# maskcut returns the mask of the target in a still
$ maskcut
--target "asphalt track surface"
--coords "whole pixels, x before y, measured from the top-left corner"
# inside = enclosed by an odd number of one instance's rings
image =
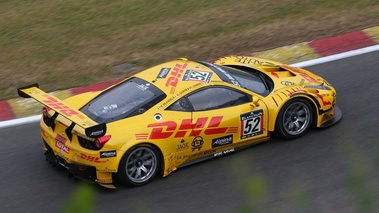
[[[326,129],[313,129],[305,136],[299,139],[287,142],[274,137],[268,142],[238,152],[181,169],[164,178],[159,177],[147,185],[136,188],[130,188],[119,185],[117,190],[108,190],[93,184],[96,198],[94,202],[96,212],[250,212],[369,212],[378,208],[379,184],[379,140],[378,121],[379,89],[378,85],[379,75],[379,51],[365,54],[309,67],[307,69],[324,77],[337,89],[337,102],[343,113],[343,120],[336,125]],[[0,212],[63,212],[63,208],[75,190],[82,182],[67,178],[64,170],[52,169],[45,160],[39,134],[38,123],[24,124],[0,129],[0,188]]]

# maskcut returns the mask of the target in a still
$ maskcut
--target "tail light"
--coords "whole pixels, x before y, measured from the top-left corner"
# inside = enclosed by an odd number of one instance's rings
[[[106,143],[110,140],[111,136],[112,135],[105,135],[105,136],[98,138],[97,137],[94,141],[95,145],[98,149],[101,149],[104,145]]]
[[[45,107],[42,108],[42,113],[44,118],[49,118],[50,117],[48,112],[52,109],[50,108],[45,106]]]
[[[56,115],[54,119],[51,120],[51,118],[49,114],[49,111],[51,111],[51,108],[50,108],[46,106],[42,108],[42,115],[43,115],[42,117],[45,124],[50,127],[54,130],[55,126],[54,121],[56,117],[58,114]]]

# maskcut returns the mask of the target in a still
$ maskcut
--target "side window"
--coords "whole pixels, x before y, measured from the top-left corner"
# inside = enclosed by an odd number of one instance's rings
[[[249,102],[250,100],[249,96],[236,90],[224,87],[208,87],[192,94],[188,96],[188,98],[195,111],[199,111],[217,109],[235,106]]]
[[[175,102],[170,106],[166,109],[169,110],[178,111],[182,111],[187,112],[192,111],[192,108],[188,102],[187,98],[185,97],[184,97],[180,99]]]

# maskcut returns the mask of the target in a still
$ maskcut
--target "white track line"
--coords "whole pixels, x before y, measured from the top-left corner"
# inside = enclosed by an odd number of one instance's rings
[[[307,67],[315,65],[329,62],[333,61],[350,57],[359,55],[372,52],[377,51],[379,50],[379,44],[377,45],[371,46],[359,49],[341,53],[324,57],[310,60],[293,64],[291,64],[291,66],[298,67]]]
[[[306,67],[329,62],[333,61],[350,57],[359,55],[376,51],[379,51],[379,45],[373,45],[375,46],[371,46],[367,47],[338,54],[324,57],[310,60],[293,64],[291,64],[291,66],[298,67]],[[39,121],[41,117],[41,115],[35,115],[37,116],[32,116],[28,117],[5,121],[1,121],[0,124],[0,128],[2,128],[20,125],[24,124],[33,123]]]
[[[14,126],[25,124],[37,122],[41,117],[41,115],[34,115],[36,116],[32,116],[23,118],[16,119],[5,121],[0,122],[0,128],[2,128]]]

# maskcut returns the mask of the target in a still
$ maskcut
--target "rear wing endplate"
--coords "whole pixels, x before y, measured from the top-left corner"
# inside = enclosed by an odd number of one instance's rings
[[[54,96],[47,93],[40,89],[37,83],[34,84],[19,88],[17,90],[19,96],[25,98],[32,98],[55,111],[55,113],[49,120],[47,124],[54,129],[55,120],[59,114],[60,115],[66,118],[73,123],[69,126],[66,130],[67,135],[72,139],[72,131],[75,126],[79,126],[84,130],[84,134],[88,137],[93,138],[98,138],[104,136],[106,133],[106,123],[99,124],[94,121],[80,111],[70,106],[66,103]]]

